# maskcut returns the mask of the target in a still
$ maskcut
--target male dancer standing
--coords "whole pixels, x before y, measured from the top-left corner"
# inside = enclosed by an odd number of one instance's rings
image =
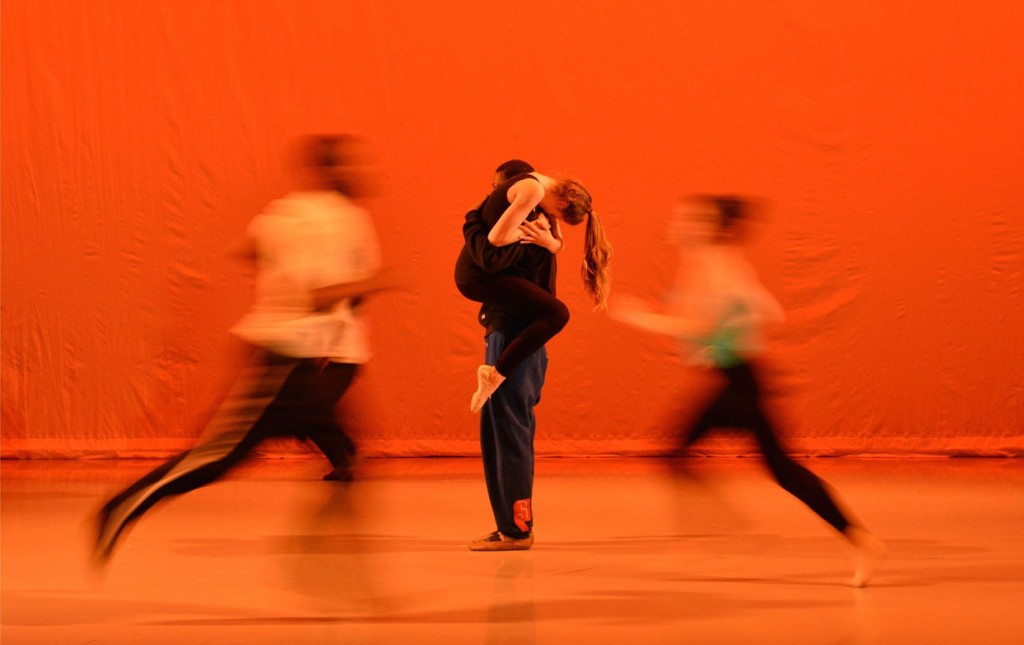
[[[472,541],[468,547],[474,551],[528,550],[533,546],[532,490],[534,473],[534,441],[536,426],[534,408],[539,401],[547,367],[547,349],[541,348],[516,368],[483,406],[480,419],[481,443],[485,480],[497,530]],[[463,229],[466,249],[476,264],[488,272],[515,270],[525,248],[520,243],[497,248],[490,244],[478,208],[467,213]],[[492,364],[527,321],[517,319],[514,313],[483,304],[478,319],[485,328],[486,364]],[[539,267],[534,263],[525,278],[553,293],[556,267],[554,254],[545,253],[546,259]],[[494,181],[497,186],[516,175],[534,170],[530,165],[518,160],[511,160],[498,167]]]

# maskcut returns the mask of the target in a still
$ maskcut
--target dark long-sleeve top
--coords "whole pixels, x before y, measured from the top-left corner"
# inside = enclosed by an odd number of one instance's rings
[[[557,269],[556,257],[545,249],[535,245],[515,243],[499,247],[488,242],[487,235],[510,205],[507,196],[508,191],[513,184],[524,179],[536,179],[530,174],[521,174],[513,177],[498,187],[477,207],[467,212],[463,226],[464,245],[457,260],[455,270],[455,282],[462,285],[485,282],[488,274],[500,273],[524,278],[554,294]],[[480,310],[479,320],[488,333],[498,329],[515,331],[527,321],[517,318],[515,312],[502,310],[485,303]],[[538,214],[532,213],[527,219],[534,220]]]

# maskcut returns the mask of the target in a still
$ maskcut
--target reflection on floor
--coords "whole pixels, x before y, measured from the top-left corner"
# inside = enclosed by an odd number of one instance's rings
[[[686,459],[685,473],[652,459],[551,459],[539,461],[534,506],[537,541],[532,552],[470,553],[466,541],[493,529],[478,460],[366,460],[354,485],[321,482],[325,463],[300,459],[252,461],[228,480],[157,506],[135,527],[104,571],[89,567],[90,518],[103,497],[154,466],[155,462],[2,462],[2,584],[0,637],[5,645],[25,643],[588,643],[1020,643],[1024,641],[1024,466],[1019,460],[812,460],[805,463],[832,484],[848,507],[889,544],[888,558],[867,590],[843,586],[851,571],[850,551],[829,527],[773,484],[755,459]]]

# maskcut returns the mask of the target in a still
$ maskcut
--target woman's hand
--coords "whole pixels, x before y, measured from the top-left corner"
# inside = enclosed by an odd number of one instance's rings
[[[563,246],[563,241],[552,233],[552,229],[547,217],[541,214],[533,221],[524,221],[520,226],[519,230],[521,237],[520,244],[533,244],[542,247],[554,254],[560,252]]]

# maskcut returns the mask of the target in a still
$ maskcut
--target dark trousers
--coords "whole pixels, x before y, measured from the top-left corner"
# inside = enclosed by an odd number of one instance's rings
[[[519,538],[527,536],[533,527],[532,492],[534,472],[534,441],[536,426],[534,407],[539,403],[548,361],[545,347],[541,347],[519,364],[495,392],[481,410],[481,446],[485,479],[489,497],[497,528],[502,533],[510,537]],[[509,332],[497,330],[488,335],[486,341],[486,363],[493,365],[511,340]]]
[[[845,532],[850,523],[833,499],[825,483],[810,471],[786,455],[775,430],[761,404],[761,389],[754,367],[748,363],[741,363],[731,367],[718,369],[725,379],[725,384],[683,436],[684,448],[693,445],[713,427],[737,427],[749,429],[753,433],[772,475],[782,488],[801,501],[838,531]]]
[[[569,321],[570,313],[566,305],[545,289],[523,278],[496,273],[479,277],[478,281],[471,284],[457,284],[459,291],[468,299],[493,306],[508,311],[514,311],[517,318],[531,321],[513,338],[508,340],[499,354],[489,361],[501,375],[507,378],[525,361],[531,357],[564,328]]]
[[[345,468],[356,447],[336,421],[335,406],[352,381],[359,366],[352,364],[324,363],[311,359],[296,359],[264,352],[260,360],[245,368],[229,394],[212,418],[196,446],[164,463],[132,484],[108,502],[101,511],[98,551],[108,558],[118,537],[125,528],[161,499],[193,490],[219,479],[261,442],[272,437],[291,436],[312,441],[336,468]]]

